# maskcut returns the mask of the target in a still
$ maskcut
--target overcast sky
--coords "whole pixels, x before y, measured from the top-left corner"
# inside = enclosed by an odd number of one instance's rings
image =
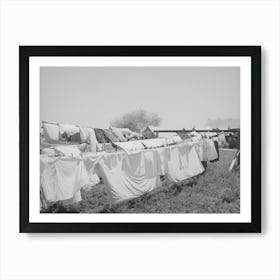
[[[40,104],[41,120],[46,120],[92,127],[108,128],[111,121],[123,114],[138,109],[143,109],[154,113],[158,113],[162,120],[160,127],[164,129],[177,129],[203,126],[208,119],[223,118],[240,118],[240,72],[239,67],[41,67],[40,76]]]

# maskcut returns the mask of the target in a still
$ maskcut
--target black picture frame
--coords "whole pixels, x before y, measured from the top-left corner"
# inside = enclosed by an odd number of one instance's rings
[[[27,233],[107,233],[215,233],[261,233],[261,46],[19,46],[19,101],[20,131],[20,233]],[[33,223],[29,222],[29,58],[34,56],[246,56],[251,57],[251,223]]]

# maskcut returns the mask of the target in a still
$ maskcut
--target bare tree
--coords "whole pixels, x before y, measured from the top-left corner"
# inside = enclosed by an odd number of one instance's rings
[[[144,110],[136,110],[131,112],[127,113],[120,117],[114,120],[110,123],[111,126],[118,127],[128,128],[133,131],[138,132],[142,131],[145,128],[150,125],[155,126],[159,126],[161,122],[161,119],[158,114],[154,113],[150,113]]]

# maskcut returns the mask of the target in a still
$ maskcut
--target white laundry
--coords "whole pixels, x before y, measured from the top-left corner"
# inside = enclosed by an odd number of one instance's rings
[[[190,133],[190,135],[192,138],[192,139],[194,142],[202,140],[202,138],[201,134],[197,133],[199,132],[194,131]]]
[[[206,140],[206,145],[207,149],[206,150],[208,161],[210,161],[214,160],[218,158],[217,152],[215,147],[214,142],[212,139],[206,139],[205,142]]]
[[[183,141],[181,137],[178,135],[173,136],[172,138],[174,142],[175,143],[179,143]]]
[[[128,154],[121,152],[104,155],[98,163],[103,178],[113,201],[117,202],[138,197],[146,193],[151,191],[160,185],[159,175],[157,177],[157,162],[155,159],[155,151],[142,151],[132,154]]]
[[[170,133],[159,133],[158,136],[160,137],[155,139],[165,139],[167,145],[169,145],[179,143],[183,141],[181,137],[176,133],[172,133],[174,132]]]
[[[204,140],[200,140],[193,142],[193,144],[198,154],[200,161],[206,161],[206,162],[208,161],[207,150],[207,144],[205,140],[203,139]]]
[[[83,127],[79,127],[80,136],[82,144],[83,143],[88,143],[89,145],[89,132],[88,128]]]
[[[58,146],[54,146],[54,150],[55,150],[57,154],[64,156],[71,157],[79,157],[81,156],[81,152],[77,145],[56,145]]]
[[[53,157],[41,156],[40,165],[41,181],[41,185],[45,196],[47,201],[52,202],[61,201],[69,199],[73,199],[77,201],[79,198],[79,194],[77,193],[81,188],[85,187],[85,188],[96,183],[99,179],[96,175],[92,168],[99,157],[93,157],[90,153],[87,158],[79,157]]]
[[[60,133],[62,134],[65,133],[68,135],[66,136],[73,136],[75,134],[80,132],[80,130],[78,126],[70,124],[59,124]]]
[[[165,138],[154,138],[156,139],[151,139],[141,140],[142,143],[145,147],[150,149],[151,148],[155,148],[162,147],[167,145],[167,142]]]
[[[88,174],[90,180],[90,184],[86,186],[85,186],[82,188],[88,189],[97,184],[101,181],[100,180],[97,174],[97,171],[96,166],[98,162],[102,157],[103,154],[106,154],[104,153],[98,153],[100,154],[92,153],[87,153],[83,154],[83,161]]]
[[[212,140],[203,140],[196,143],[183,142],[175,145],[148,149],[145,150],[140,141],[125,142],[120,144],[126,144],[126,150],[128,147],[129,152],[120,151],[113,153],[99,152],[101,153],[83,153],[79,155],[72,155],[56,157],[52,157],[45,155],[41,155],[40,166],[41,182],[41,186],[47,201],[51,202],[71,200],[72,202],[81,200],[80,190],[83,188],[88,189],[99,182],[99,175],[103,178],[104,183],[113,201],[117,202],[138,197],[153,190],[161,185],[159,175],[167,175],[168,179],[173,182],[178,182],[199,174],[204,171],[199,154],[202,150],[202,157],[214,158],[215,147]],[[57,145],[56,150],[61,152],[62,150]],[[63,153],[66,154],[65,147],[63,147]]]
[[[59,141],[60,132],[59,127],[57,123],[46,122],[42,122],[43,132],[44,130],[44,136],[46,140],[46,141],[51,143]]]
[[[219,146],[220,146],[227,143],[226,140],[225,135],[226,134],[222,133],[218,135],[218,140]]]
[[[43,148],[42,147],[41,152],[42,155],[55,156],[56,154],[56,153],[54,149],[55,148]]]
[[[89,136],[90,151],[94,153],[96,153],[97,149],[97,145],[98,143],[95,132],[93,128],[88,128]]]
[[[145,148],[142,143],[141,140],[136,140],[138,141],[119,142],[113,143],[117,146],[123,150],[128,154],[129,154],[133,153],[138,152],[145,149]]]
[[[170,181],[175,182],[179,182],[181,181],[197,175],[203,172],[204,170],[196,150],[194,146],[191,146],[186,143],[183,144],[169,147],[169,150],[167,164],[167,176]]]
[[[87,143],[89,144],[89,148],[90,152],[96,153],[97,151],[97,147],[98,143],[94,129],[92,128],[79,127],[80,134],[81,140],[83,143]]]
[[[161,175],[165,175],[167,173],[168,167],[167,161],[169,154],[169,148],[164,147],[155,149],[157,155],[158,167],[158,174]]]

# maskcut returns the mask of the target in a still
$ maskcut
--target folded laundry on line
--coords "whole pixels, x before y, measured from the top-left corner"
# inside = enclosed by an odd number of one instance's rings
[[[59,125],[56,123],[46,122],[42,122],[43,134],[47,141],[51,143],[59,141],[60,133]]]
[[[142,142],[138,140],[136,141],[120,142],[114,143],[116,146],[120,148],[124,151],[129,154],[133,153],[138,152],[145,149],[145,147],[142,143]]]
[[[71,136],[72,136],[80,132],[79,128],[80,127],[75,125],[69,124],[59,124],[60,134],[62,135],[64,132],[68,137]]]
[[[167,140],[164,138],[155,138],[153,139],[149,139],[141,140],[141,143],[147,148],[155,148],[167,146]]]

